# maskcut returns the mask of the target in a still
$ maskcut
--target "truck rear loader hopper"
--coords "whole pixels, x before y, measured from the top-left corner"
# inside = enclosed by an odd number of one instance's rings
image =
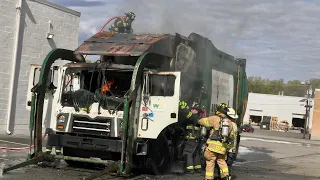
[[[34,126],[34,152],[31,159],[21,164],[5,169],[4,173],[23,166],[57,158],[69,161],[80,161],[98,163],[109,163],[111,159],[94,160],[83,157],[76,157],[71,153],[58,156],[43,154],[42,149],[42,120],[44,97],[49,87],[47,86],[50,69],[54,61],[60,59],[74,62],[62,66],[66,68],[87,68],[93,66],[84,62],[83,55],[100,55],[100,60],[93,69],[101,69],[108,74],[112,70],[121,72],[126,71],[132,71],[130,84],[125,94],[117,99],[122,101],[114,109],[107,106],[102,107],[101,113],[95,116],[109,116],[116,117],[110,111],[117,111],[120,105],[123,113],[121,120],[122,127],[117,129],[116,136],[111,137],[112,130],[107,134],[99,136],[90,136],[95,132],[84,133],[70,129],[59,130],[55,124],[49,128],[48,143],[53,146],[62,146],[64,151],[69,148],[92,151],[97,150],[105,153],[119,153],[118,159],[112,159],[113,165],[108,166],[105,173],[115,170],[121,175],[127,175],[131,173],[132,168],[149,167],[156,174],[165,172],[169,164],[178,159],[181,148],[182,137],[179,124],[178,105],[179,100],[185,100],[190,104],[194,102],[200,102],[206,109],[209,115],[215,113],[215,105],[224,102],[235,108],[239,115],[238,125],[240,125],[245,112],[248,93],[247,88],[247,79],[245,69],[246,64],[244,59],[237,59],[215,48],[211,41],[193,32],[188,38],[178,34],[174,35],[164,34],[116,34],[109,32],[99,32],[87,40],[74,51],[59,49],[52,50],[48,55],[42,65],[41,72],[38,84],[33,89],[33,94],[31,103],[30,124]],[[95,111],[93,107],[90,112],[71,111],[69,118],[70,122],[72,114],[77,115],[91,114]],[[90,107],[97,102],[100,111],[100,104],[105,104],[99,99],[91,102]],[[85,104],[82,108],[86,108],[88,104],[78,101],[78,105]],[[95,174],[87,179],[92,179],[102,174]],[[156,87],[160,87],[159,83],[163,85],[162,89],[155,91]],[[52,116],[51,120],[57,120],[57,114]],[[102,99],[113,102],[110,97]],[[81,96],[90,94],[90,89]],[[59,105],[60,110],[65,107]],[[240,135],[237,142],[239,146]],[[62,89],[58,85],[57,90]]]

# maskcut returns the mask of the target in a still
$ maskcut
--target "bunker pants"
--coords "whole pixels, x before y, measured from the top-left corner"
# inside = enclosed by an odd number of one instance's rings
[[[225,159],[227,155],[223,154],[219,154],[206,149],[204,153],[204,156],[206,160],[206,170],[205,179],[208,180],[213,180],[214,178],[215,161],[217,161],[217,163],[220,169],[220,174],[222,179],[229,176],[229,170]]]
[[[185,158],[186,166],[187,171],[190,171],[191,172],[195,170],[197,171],[201,169],[201,160],[199,152],[199,142],[196,140],[187,140],[185,144],[185,146],[183,154]]]

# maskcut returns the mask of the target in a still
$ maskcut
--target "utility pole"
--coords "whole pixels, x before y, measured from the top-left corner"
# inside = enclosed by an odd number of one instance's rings
[[[304,127],[303,139],[306,139],[306,135],[308,134],[308,138],[309,140],[309,136],[308,127],[310,126],[308,126],[310,114],[310,108],[313,107],[309,104],[310,102],[310,88],[311,86],[309,82],[306,83],[307,89],[307,93],[306,106],[305,104],[306,110],[306,114],[305,118]]]

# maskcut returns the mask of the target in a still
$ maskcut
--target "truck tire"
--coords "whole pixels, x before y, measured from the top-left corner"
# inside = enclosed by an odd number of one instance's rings
[[[150,141],[150,148],[148,153],[149,155],[149,162],[152,174],[159,175],[165,173],[169,166],[170,160],[170,156],[167,138],[162,134],[157,138],[157,140]]]

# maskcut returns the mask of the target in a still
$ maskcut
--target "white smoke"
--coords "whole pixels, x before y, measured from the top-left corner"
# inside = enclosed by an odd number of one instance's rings
[[[193,32],[209,38],[217,48],[231,55],[244,57],[244,53],[240,50],[236,48],[235,42],[240,39],[252,20],[252,14],[247,13],[247,9],[237,8],[236,6],[230,7],[230,11],[239,11],[243,12],[242,21],[236,22],[231,18],[221,18],[222,14],[214,11],[212,7],[216,4],[222,5],[220,2],[212,0],[202,0],[200,4],[190,0],[177,0],[173,1],[169,0],[132,0],[124,2],[117,10],[118,14],[122,14],[131,11],[136,13],[136,19],[133,25],[134,32],[139,33],[171,33],[169,34],[179,33],[186,36]],[[224,13],[228,16],[229,11]],[[226,26],[221,27],[221,23]],[[229,5],[225,2],[225,6]]]

